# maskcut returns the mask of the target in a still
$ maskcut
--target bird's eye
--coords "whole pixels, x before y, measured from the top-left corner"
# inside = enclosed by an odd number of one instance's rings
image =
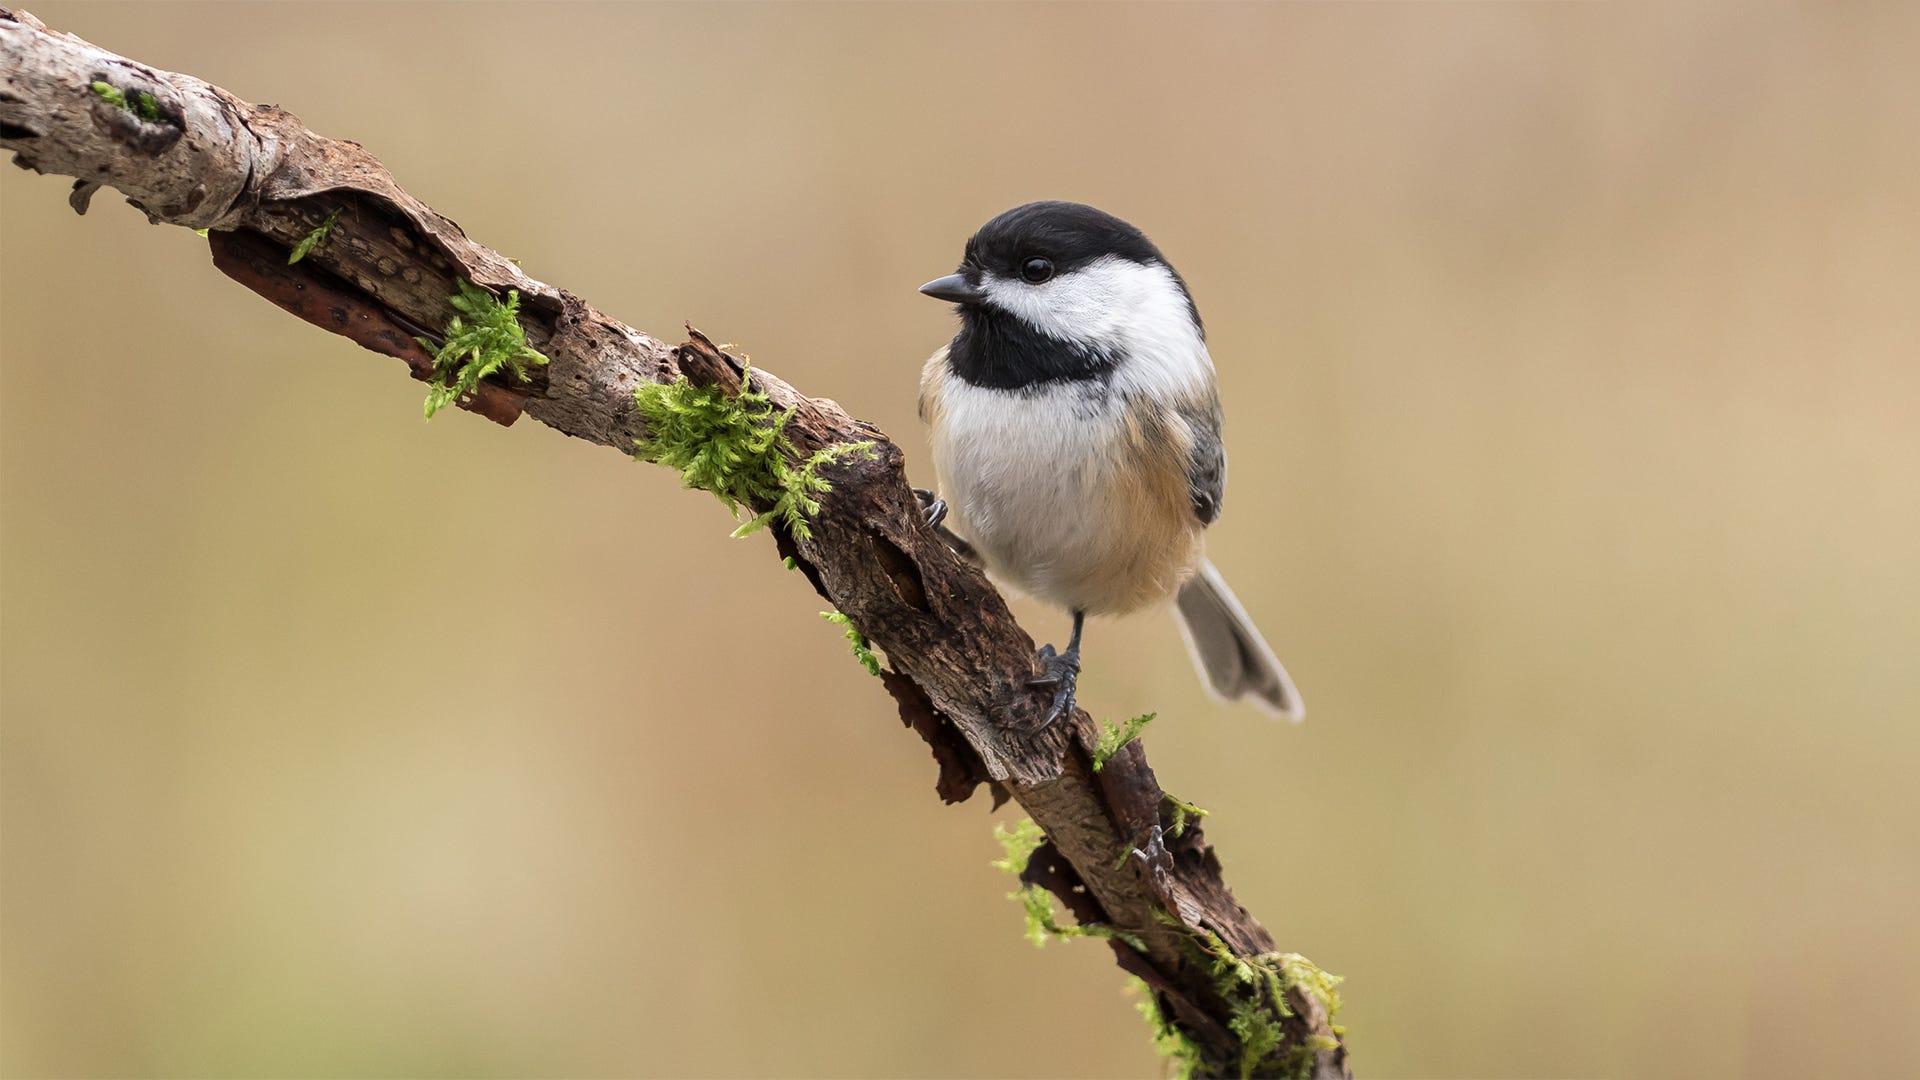
[[[1054,267],[1052,262],[1048,259],[1036,257],[1026,260],[1021,269],[1021,274],[1025,281],[1036,284],[1049,280],[1054,275]]]

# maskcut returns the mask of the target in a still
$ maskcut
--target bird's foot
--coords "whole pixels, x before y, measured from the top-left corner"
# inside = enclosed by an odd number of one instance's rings
[[[927,489],[915,488],[913,490],[920,503],[926,525],[931,528],[937,528],[944,520],[948,511],[947,504],[934,492]]]
[[[983,565],[983,561],[975,547],[942,524],[948,514],[948,505],[932,490],[914,488],[914,492],[920,504],[925,524],[935,532],[946,545],[963,559],[977,567]]]
[[[1081,665],[1077,648],[1058,654],[1050,643],[1037,650],[1036,658],[1044,671],[1029,681],[1028,686],[1035,688],[1055,687],[1054,696],[1048,711],[1037,730],[1043,730],[1064,716],[1069,715],[1075,707],[1076,684]]]

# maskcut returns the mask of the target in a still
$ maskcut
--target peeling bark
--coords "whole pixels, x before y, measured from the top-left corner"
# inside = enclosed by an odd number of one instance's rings
[[[524,415],[568,435],[630,454],[642,430],[632,396],[638,383],[677,378],[738,392],[743,365],[696,332],[676,347],[613,320],[571,293],[534,279],[401,189],[383,166],[356,143],[319,137],[278,106],[251,104],[192,76],[158,70],[46,28],[29,14],[0,9],[0,143],[25,168],[77,178],[70,203],[83,214],[98,187],[114,187],[156,222],[208,229],[215,266],[297,317],[406,363],[418,379],[432,362],[416,340],[446,325],[459,280],[519,295],[528,342],[551,359],[523,385],[486,384],[459,405],[503,424]],[[773,525],[779,551],[887,657],[885,684],[903,719],[934,751],[942,799],[963,802],[982,783],[1020,803],[1049,837],[1028,871],[1084,923],[1100,923],[1137,935],[1144,950],[1111,941],[1120,967],[1147,980],[1162,1009],[1198,1047],[1207,1073],[1238,1071],[1241,1047],[1230,1027],[1235,1002],[1218,984],[1203,949],[1215,934],[1238,957],[1274,952],[1270,935],[1234,898],[1197,823],[1175,838],[1165,836],[1164,797],[1137,741],[1095,772],[1090,755],[1099,727],[1085,711],[1038,731],[1050,695],[1032,688],[1034,644],[988,581],[926,526],[905,476],[904,454],[884,433],[756,368],[753,382],[781,409],[795,410],[788,432],[801,455],[842,442],[874,440],[876,454],[828,467],[833,486],[804,541]],[[1314,1045],[1307,1073],[1318,1080],[1350,1077],[1345,1052],[1318,999],[1290,986],[1281,1048],[1258,1063],[1253,1075],[1279,1075],[1288,1050]],[[337,213],[334,229],[305,258],[288,266],[290,249]]]

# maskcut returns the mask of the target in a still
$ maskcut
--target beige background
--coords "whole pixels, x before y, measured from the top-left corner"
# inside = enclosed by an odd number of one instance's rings
[[[1809,5],[1803,10],[1585,4],[1170,6],[180,6],[42,3],[36,14],[112,49],[206,78],[375,150],[410,189],[539,275],[665,336],[689,319],[923,451],[912,408],[918,362],[951,332],[951,313],[914,293],[991,213],[1036,196],[1086,199],[1147,227],[1194,285],[1227,394],[1233,484],[1211,548],[1304,687],[1312,718],[1293,729],[1206,702],[1164,617],[1093,625],[1084,700],[1108,716],[1159,710],[1148,744],[1165,783],[1208,808],[1236,890],[1285,943],[1347,977],[1352,1048],[1363,1076],[1871,1077],[1920,1071],[1920,663],[1920,289],[1920,19],[1902,5]],[[507,432],[460,413],[426,425],[401,367],[294,322],[210,270],[203,244],[101,195],[85,219],[66,210],[64,180],[0,172],[4,647],[0,1067],[11,1076],[1153,1076],[1160,1070],[1103,947],[1029,946],[997,872],[985,805],[939,806],[929,759],[763,539],[733,542],[717,505],[659,471],[525,424]],[[781,680],[770,696],[741,677],[747,662]],[[1023,608],[1043,639],[1065,620]]]

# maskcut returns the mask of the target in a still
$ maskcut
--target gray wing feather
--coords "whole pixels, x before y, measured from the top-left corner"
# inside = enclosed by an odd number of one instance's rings
[[[1227,465],[1223,439],[1223,414],[1216,394],[1210,392],[1203,401],[1177,410],[1192,431],[1193,443],[1187,466],[1188,485],[1195,515],[1203,525],[1210,525],[1218,518],[1223,504]]]

